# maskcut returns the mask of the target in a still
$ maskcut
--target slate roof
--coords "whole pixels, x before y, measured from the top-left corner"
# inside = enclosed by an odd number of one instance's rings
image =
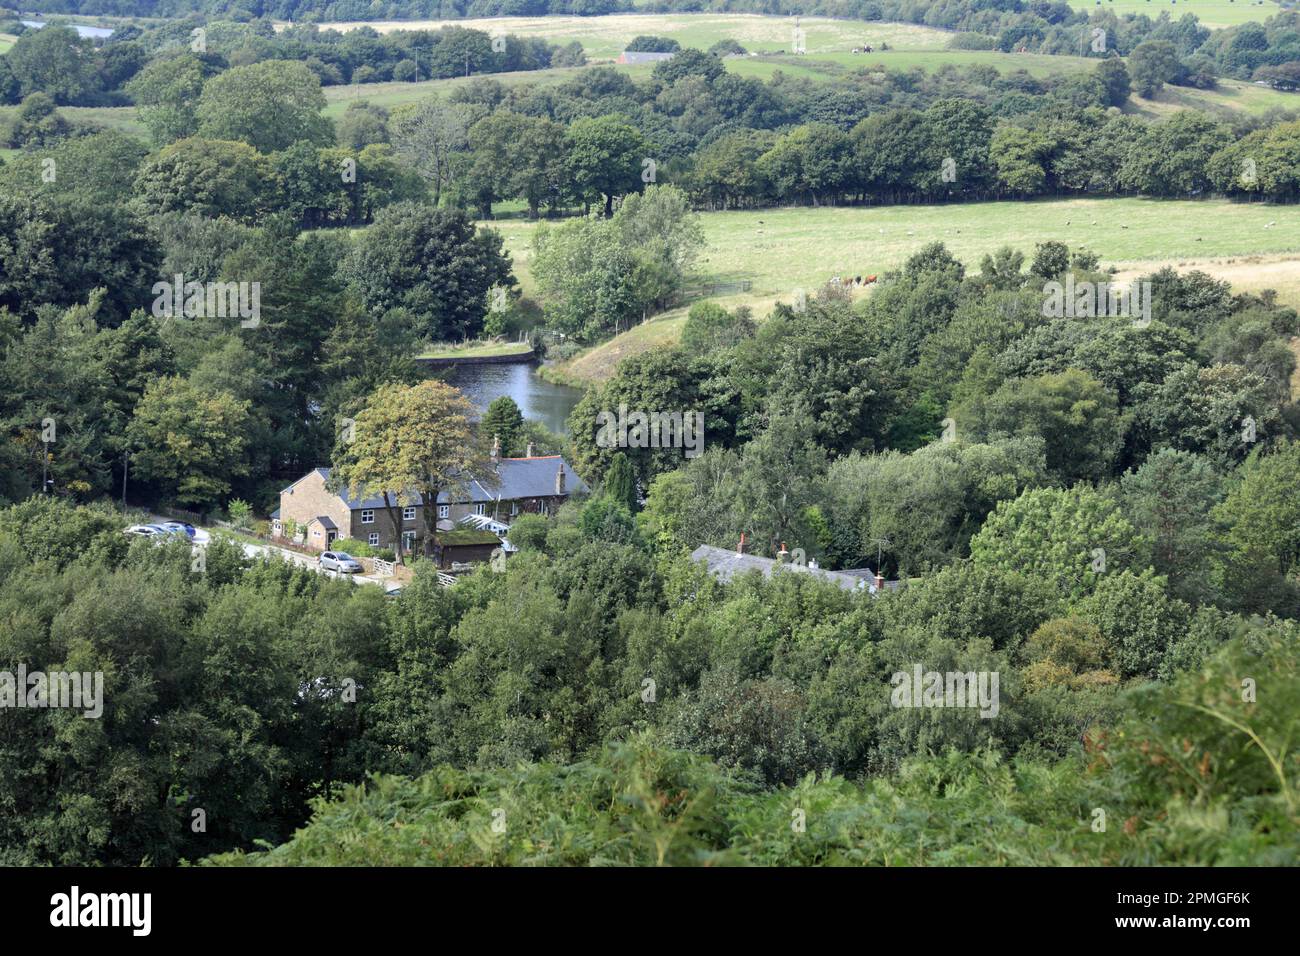
[[[318,516],[312,520],[321,524],[324,529],[329,530],[337,530],[337,526],[329,516]]]
[[[770,578],[778,566],[784,572],[810,574],[835,584],[846,590],[862,589],[874,593],[874,584],[863,577],[848,573],[808,567],[804,565],[784,564],[776,560],[705,545],[701,545],[691,555],[692,560],[705,563],[713,575],[721,581],[727,582],[750,571],[757,571]]]
[[[468,484],[469,499],[459,498],[454,503],[491,503],[499,499],[506,501],[519,499],[555,496],[555,480],[557,472],[562,465],[565,473],[565,495],[587,490],[587,486],[562,457],[555,455],[527,458],[507,458],[500,461],[496,467],[499,483],[495,486],[486,481],[473,480]],[[339,496],[351,510],[383,508],[384,504],[382,494],[369,495],[365,489],[357,496],[348,495],[347,489],[340,489]],[[402,506],[423,505],[422,497],[417,492],[401,502]],[[440,504],[453,503],[448,493],[441,490],[436,501]],[[315,472],[328,482],[330,468],[315,468]],[[282,490],[282,494],[295,486],[296,482]]]

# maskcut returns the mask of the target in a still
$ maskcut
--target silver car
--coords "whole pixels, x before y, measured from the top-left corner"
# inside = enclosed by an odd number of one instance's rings
[[[321,570],[331,570],[341,573],[361,573],[364,569],[361,563],[347,553],[340,552],[324,551],[318,559],[318,563]]]

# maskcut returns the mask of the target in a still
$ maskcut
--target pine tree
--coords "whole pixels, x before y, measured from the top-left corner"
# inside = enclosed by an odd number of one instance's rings
[[[501,396],[491,402],[482,419],[480,426],[480,433],[486,436],[489,443],[494,436],[500,439],[501,453],[504,458],[517,454],[524,422],[520,409],[514,400],[508,396]]]
[[[604,492],[609,499],[625,506],[631,514],[636,514],[638,507],[636,484],[631,463],[621,451],[613,455],[610,467],[605,479]]]

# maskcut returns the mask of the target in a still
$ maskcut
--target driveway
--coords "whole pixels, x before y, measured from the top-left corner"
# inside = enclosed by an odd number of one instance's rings
[[[245,554],[252,558],[278,558],[300,566],[309,568],[328,577],[350,579],[355,582],[380,586],[388,589],[387,585],[398,586],[392,579],[360,574],[346,574],[335,571],[321,569],[316,558],[299,552],[274,546],[240,542]]]
[[[345,574],[320,568],[315,557],[291,550],[270,545],[257,544],[239,541],[245,555],[253,559],[276,558],[304,567],[333,578],[349,578],[358,583],[380,586],[386,590],[391,590],[400,586],[395,579],[358,574]],[[192,543],[196,549],[205,547],[211,543],[211,530],[196,527],[196,533]],[[150,520],[166,520],[155,518]]]

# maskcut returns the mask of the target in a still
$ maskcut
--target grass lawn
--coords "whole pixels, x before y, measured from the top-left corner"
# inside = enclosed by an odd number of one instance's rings
[[[1054,239],[1098,252],[1104,265],[1114,265],[1126,279],[1168,264],[1184,269],[1199,268],[1246,290],[1277,289],[1283,302],[1300,307],[1300,207],[1237,203],[1220,200],[1170,201],[1119,198],[996,202],[958,205],[779,209],[701,214],[707,245],[696,268],[706,282],[751,281],[750,291],[716,299],[727,308],[748,304],[761,320],[776,301],[790,302],[798,288],[811,294],[834,275],[883,274],[930,241],[941,241],[974,272],[982,256],[1008,244],[1031,256],[1036,243]],[[553,369],[558,380],[582,383],[604,379],[622,357],[674,343],[680,335],[685,308],[647,322]],[[517,220],[491,224],[507,235],[517,274],[527,290],[533,286],[528,271],[527,241],[535,225]]]
[[[420,354],[420,358],[466,358],[511,355],[530,352],[530,346],[527,342],[489,343],[474,342],[466,345],[438,346]]]
[[[1281,12],[1281,7],[1272,0],[1176,0],[1078,0],[1068,0],[1069,5],[1076,9],[1088,11],[1104,8],[1122,16],[1127,13],[1139,13],[1149,15],[1153,20],[1162,12],[1167,12],[1174,21],[1186,13],[1193,13],[1204,27],[1215,28],[1231,26],[1253,21],[1261,22]]]
[[[7,53],[14,44],[17,38],[8,34],[0,34],[0,54]]]

